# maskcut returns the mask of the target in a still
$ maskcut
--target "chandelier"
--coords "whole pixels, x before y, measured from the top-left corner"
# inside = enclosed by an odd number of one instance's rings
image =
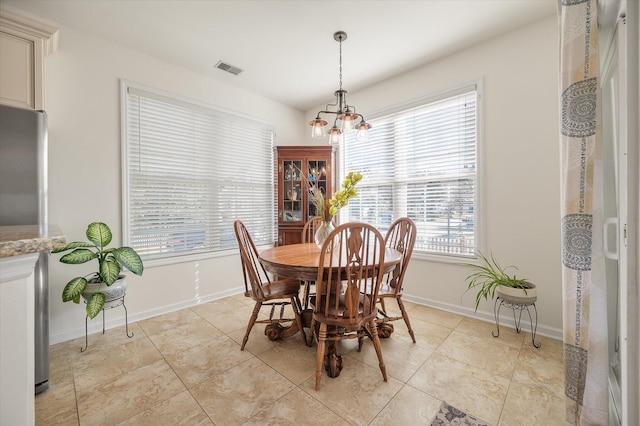
[[[315,119],[309,122],[312,128],[311,133],[312,138],[323,138],[329,135],[329,141],[331,145],[338,145],[344,132],[355,130],[357,139],[365,141],[368,137],[368,131],[372,126],[364,121],[364,117],[360,114],[356,113],[355,107],[348,105],[346,99],[347,91],[342,88],[342,42],[347,39],[347,34],[341,30],[333,34],[335,40],[339,42],[340,46],[339,67],[339,89],[334,92],[336,99],[335,103],[326,105],[325,110],[319,111]],[[334,114],[335,118],[332,127],[327,131],[325,126],[329,123],[320,117],[321,114]],[[329,107],[336,107],[336,111],[329,110]]]

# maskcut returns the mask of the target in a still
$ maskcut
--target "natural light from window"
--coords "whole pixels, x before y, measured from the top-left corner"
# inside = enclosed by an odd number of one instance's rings
[[[478,246],[477,230],[478,218],[477,204],[478,194],[477,151],[478,146],[477,109],[478,90],[475,84],[445,94],[391,109],[370,120],[372,127],[368,141],[357,141],[354,135],[346,134],[341,148],[340,169],[342,177],[350,171],[360,171],[364,177],[358,185],[359,192],[341,212],[340,222],[359,221],[374,224],[383,234],[396,218],[407,216],[416,223],[418,232],[414,251],[433,255],[469,257],[474,255]]]

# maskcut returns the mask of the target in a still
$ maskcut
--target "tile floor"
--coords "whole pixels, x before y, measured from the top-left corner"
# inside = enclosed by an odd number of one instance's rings
[[[89,349],[81,353],[85,337],[51,346],[50,389],[36,397],[36,425],[263,425],[267,424],[398,425],[429,424],[443,400],[493,425],[564,425],[564,407],[562,342],[540,336],[541,349],[533,348],[529,334],[503,327],[499,339],[491,336],[492,324],[406,302],[418,343],[412,343],[403,322],[394,322],[396,332],[389,338],[381,340],[389,381],[383,382],[372,343],[366,339],[362,352],[358,353],[355,339],[340,343],[339,349],[344,355],[344,368],[338,378],[332,379],[323,374],[320,391],[314,391],[316,347],[305,347],[299,334],[280,341],[270,342],[264,334],[264,324],[254,327],[245,351],[239,350],[253,301],[238,295],[131,324],[132,338],[126,338],[123,327],[89,336]]]

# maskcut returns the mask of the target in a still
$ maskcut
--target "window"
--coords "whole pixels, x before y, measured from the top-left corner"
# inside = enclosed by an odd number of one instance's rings
[[[275,238],[273,196],[273,128],[261,122],[222,111],[168,94],[122,82],[123,119],[123,223],[125,244],[135,248],[144,260],[163,260],[168,263],[192,259],[194,254],[203,257],[237,247],[233,226],[234,220],[241,219],[250,230],[256,244],[272,244]]]
[[[359,193],[341,212],[341,221],[361,221],[373,224],[384,234],[395,219],[406,216],[415,221],[418,231],[414,251],[438,255],[473,256],[478,245],[477,230],[477,100],[478,96],[476,84],[433,98],[383,112],[371,121],[372,127],[368,141],[358,142],[354,135],[346,134],[341,151],[341,174],[354,170],[363,173],[363,179],[358,185]]]

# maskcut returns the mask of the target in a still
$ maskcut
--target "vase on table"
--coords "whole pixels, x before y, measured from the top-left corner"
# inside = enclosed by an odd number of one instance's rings
[[[319,248],[323,248],[322,247],[328,237],[334,229],[333,223],[330,221],[322,221],[320,225],[316,231],[314,236],[314,240],[316,244]]]

